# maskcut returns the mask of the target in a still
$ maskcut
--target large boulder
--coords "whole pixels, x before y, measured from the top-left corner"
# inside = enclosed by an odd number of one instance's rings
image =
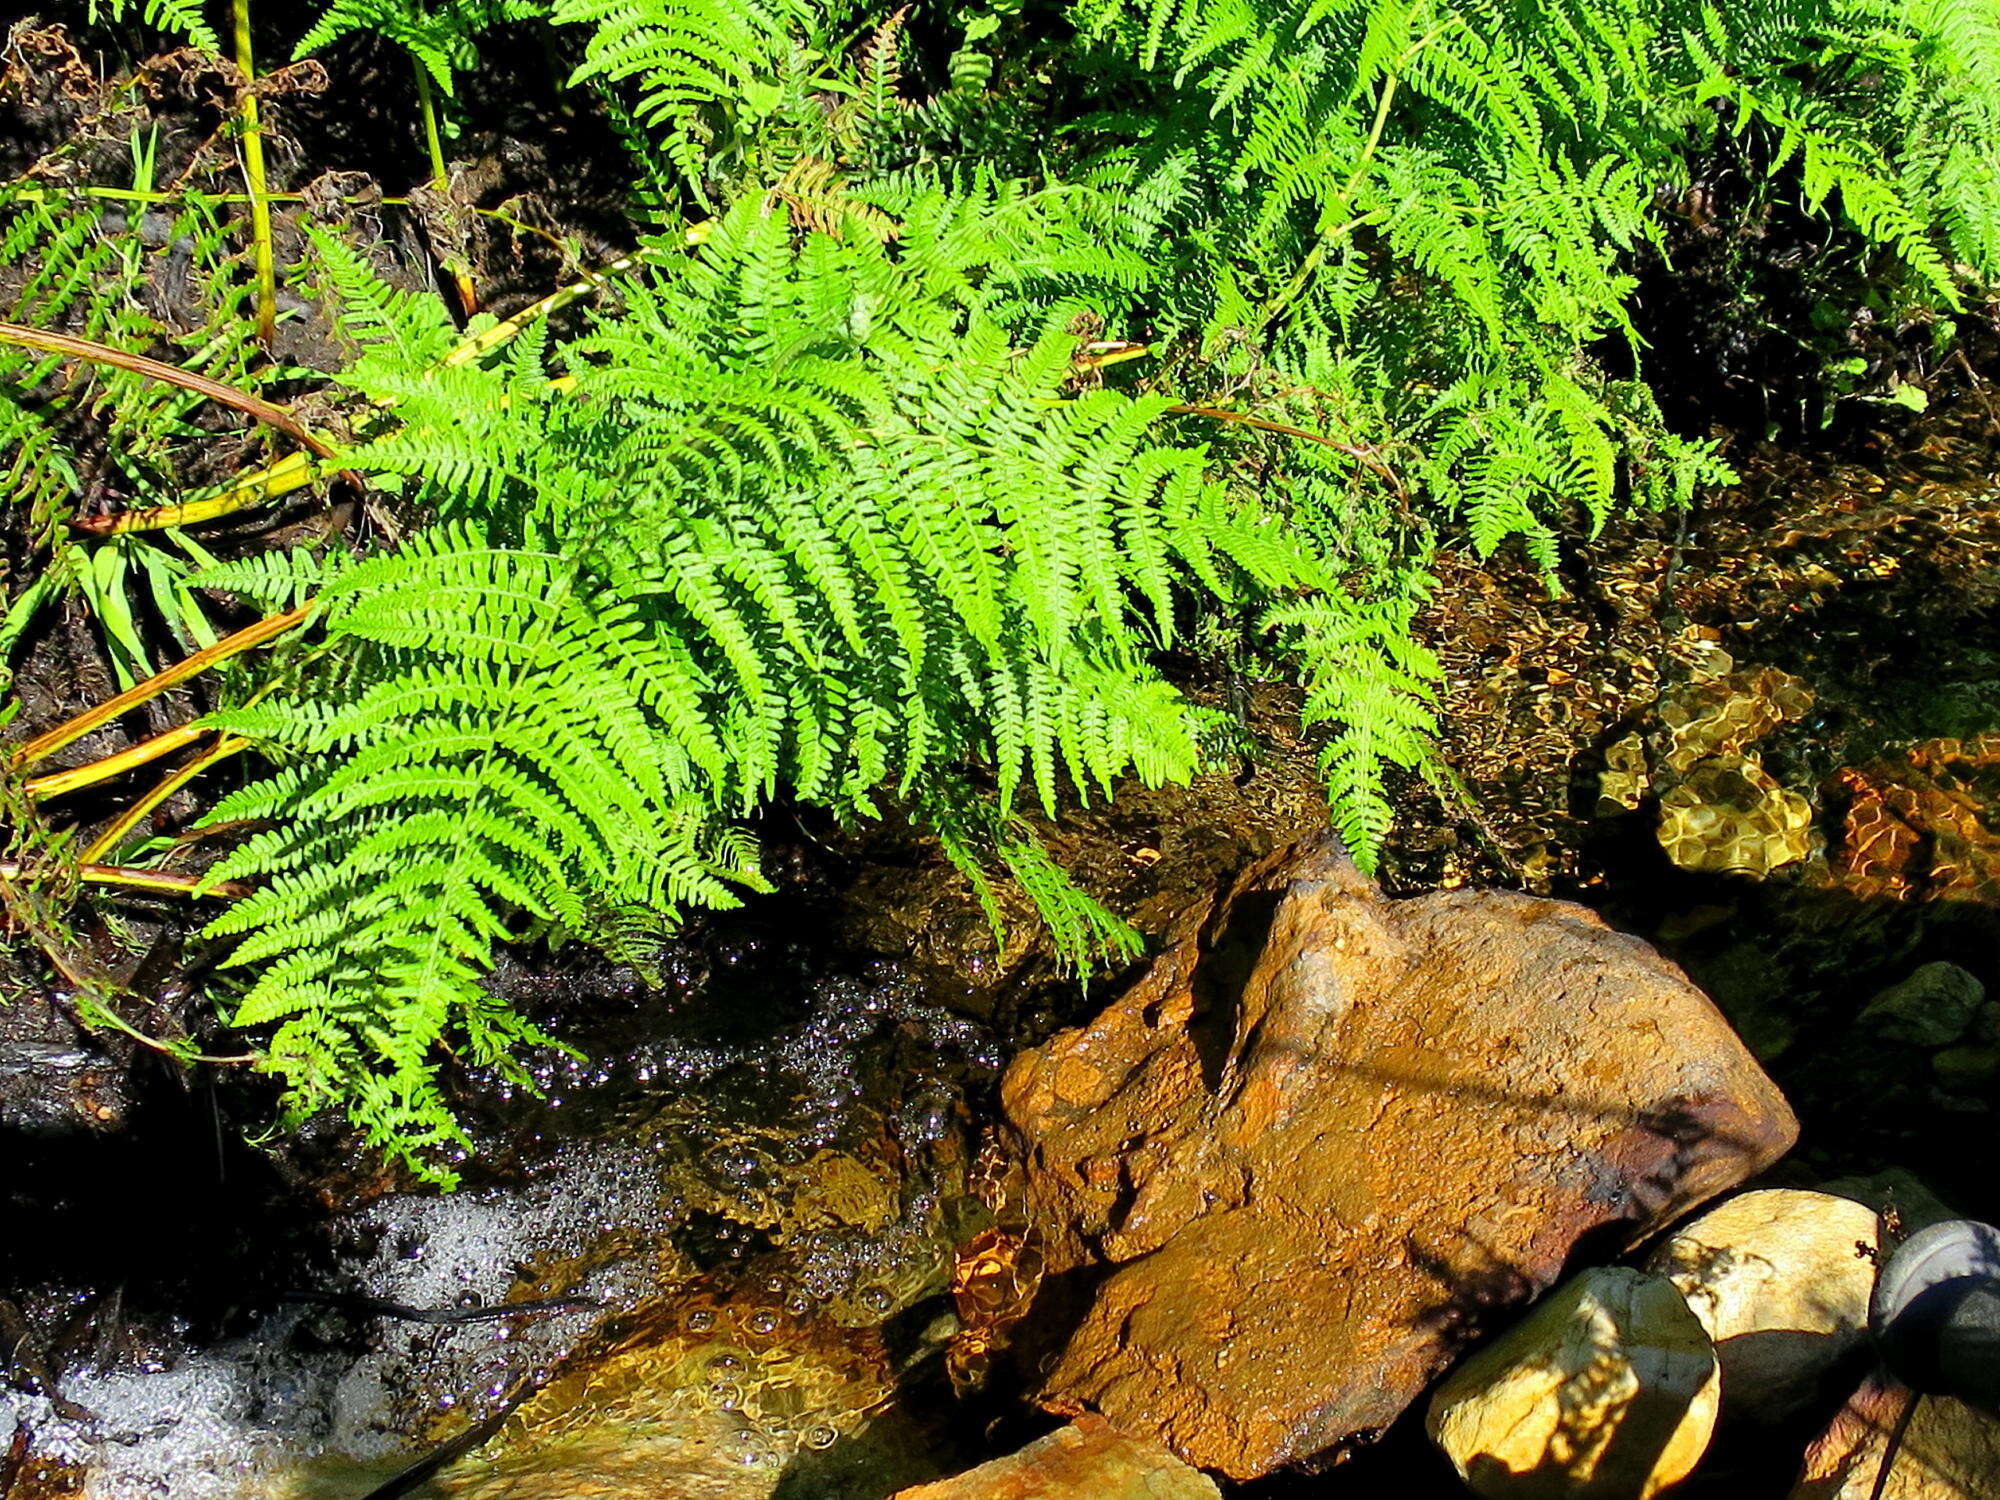
[[[1874,1211],[1848,1198],[1801,1190],[1771,1189],[1734,1196],[1673,1233],[1653,1254],[1647,1269],[1674,1282],[1712,1339],[1721,1365],[1724,1408],[1730,1413],[1770,1422],[1790,1417],[1819,1394],[1822,1383],[1866,1338],[1871,1293],[1875,1282],[1878,1221]]]
[[[1491,1316],[1546,1289],[1585,1234],[1611,1252],[1772,1162],[1795,1138],[1793,1114],[1712,1005],[1670,962],[1576,906],[1501,892],[1456,891],[1388,901],[1331,840],[1278,855],[1249,870],[1223,898],[1185,918],[1150,971],[1094,1021],[1020,1057],[1004,1079],[1004,1110],[1027,1144],[1027,1206],[1045,1238],[1046,1292],[1027,1333],[1054,1340],[1041,1400],[1056,1412],[1100,1412],[1125,1431],[1154,1436],[1197,1466],[1250,1477],[1388,1425]]]
[[[900,1491],[893,1500],[1220,1500],[1215,1482],[1155,1445],[1135,1441],[1114,1431],[1100,1419],[1087,1417],[1044,1436],[1020,1450],[949,1479]]]
[[[1715,1349],[1674,1284],[1624,1267],[1587,1270],[1543,1301],[1529,1317],[1460,1366],[1435,1393],[1426,1428],[1471,1488],[1486,1500],[1646,1500],[1690,1474],[1705,1452],[1718,1416],[1720,1381]]]

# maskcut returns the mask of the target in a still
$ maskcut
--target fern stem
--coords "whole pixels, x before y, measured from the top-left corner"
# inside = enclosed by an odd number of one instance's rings
[[[430,185],[438,194],[449,194],[449,173],[442,147],[435,93],[428,70],[424,63],[412,56],[411,63],[415,78],[426,145],[432,173]],[[479,300],[468,266],[447,260],[446,269],[450,271],[463,313],[468,319],[479,310]]]
[[[583,276],[478,334],[465,339],[439,362],[442,367],[457,367],[477,359],[508,342],[531,324],[602,288],[610,278],[635,267],[641,258],[636,254],[629,254]]]
[[[250,894],[250,888],[239,882],[222,882],[208,886],[204,886],[204,877],[98,864],[84,864],[77,867],[77,874],[85,883],[123,886],[161,893],[188,896],[212,896],[224,899],[240,899]],[[28,873],[18,860],[0,860],[0,879],[18,880]]]
[[[570,257],[571,249],[563,240],[549,230],[526,222],[500,210],[480,207],[474,207],[472,211],[478,215],[505,225],[521,234],[538,236],[548,242],[566,260]]]
[[[24,793],[38,801],[46,801],[112,778],[126,771],[173,753],[203,737],[208,731],[196,723],[163,732],[115,754],[98,759],[82,766],[30,780],[23,784]]]
[[[448,181],[448,173],[443,154],[434,92],[428,70],[423,63],[413,56],[411,60],[414,73],[426,143],[426,147],[432,170],[432,186],[443,187]]]
[[[73,335],[36,329],[0,320],[0,343],[9,343],[124,370],[195,392],[284,432],[317,455],[332,459],[337,451],[323,439],[312,433],[288,412],[249,393],[179,367]]]
[[[143,1046],[183,1064],[246,1065],[261,1061],[260,1054],[214,1055],[185,1050],[182,1046],[161,1040],[139,1030],[102,1002],[90,1007],[84,1018],[90,1025],[102,1025],[117,1031]]]
[[[243,133],[243,157],[251,220],[259,338],[268,346],[275,333],[275,270],[268,187],[259,101],[255,91],[256,77],[251,40],[249,0],[231,0],[235,59],[244,79],[240,105]]]
[[[1372,449],[1342,442],[1312,431],[1224,408],[1189,405],[1177,405],[1167,408],[1167,414],[1195,416],[1238,424],[1315,443],[1342,453],[1379,475],[1393,487],[1400,497],[1406,493],[1398,475],[1377,457]]]
[[[231,658],[263,644],[308,621],[320,606],[315,598],[280,614],[269,616],[188,657],[109,700],[91,708],[21,746],[13,755],[15,765],[31,765],[145,702]]]
[[[1332,202],[1344,210],[1350,204],[1380,146],[1401,80],[1401,70],[1447,29],[1449,22],[1441,24],[1409,47],[1396,62],[1395,69],[1385,75],[1378,94],[1370,130],[1349,177]],[[1349,217],[1337,225],[1320,233],[1286,286],[1268,306],[1257,327],[1260,335],[1294,302],[1322,264],[1330,250],[1360,225],[1366,215]]]
[[[154,788],[124,811],[81,852],[78,859],[87,864],[100,860],[117,848],[144,819],[169,797],[209,767],[248,748],[251,741],[241,736],[225,735],[206,751],[168,774]]]
[[[214,492],[183,503],[72,519],[68,524],[73,531],[90,535],[110,535],[187,526],[229,515],[304,488],[320,476],[308,455],[294,453]]]

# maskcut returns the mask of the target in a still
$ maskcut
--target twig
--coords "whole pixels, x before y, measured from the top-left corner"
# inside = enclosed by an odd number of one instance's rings
[[[1892,1465],[1900,1451],[1917,1407],[1922,1398],[1921,1393],[1912,1389],[1884,1447],[1882,1459],[1871,1490],[1869,1500],[1882,1500]]]
[[[487,1442],[498,1432],[512,1413],[534,1395],[538,1387],[535,1377],[530,1375],[522,1378],[507,1394],[494,1412],[416,1461],[390,1479],[366,1493],[360,1500],[398,1500],[416,1490],[433,1475],[460,1456]]]
[[[517,1314],[584,1308],[595,1309],[607,1306],[602,1301],[590,1298],[560,1296],[470,1307],[422,1308],[361,1295],[313,1290],[300,1290],[282,1294],[282,1300],[332,1306],[394,1319],[442,1325],[454,1325],[485,1321],[498,1321]]]

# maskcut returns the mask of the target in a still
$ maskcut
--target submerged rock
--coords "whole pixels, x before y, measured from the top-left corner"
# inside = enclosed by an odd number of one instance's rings
[[[1984,986],[1975,976],[1955,964],[1940,961],[1923,964],[1903,980],[1878,994],[1861,1012],[1858,1024],[1885,1039],[1935,1048],[1947,1047],[1969,1031],[1985,998]]]
[[[1645,1500],[1690,1473],[1706,1450],[1716,1422],[1720,1385],[1715,1351],[1701,1325],[1671,1282],[1624,1268],[1600,1268],[1584,1272],[1544,1301],[1526,1320],[1468,1361],[1436,1392],[1426,1428],[1468,1484],[1488,1500]]]
[[[1763,877],[1778,868],[1806,859],[1810,852],[1813,817],[1811,804],[1773,779],[1753,754],[1704,759],[1662,797],[1659,842],[1676,865],[1694,871]]]
[[[2000,803],[2000,734],[1985,734],[1969,740],[1939,739],[1902,747],[1866,765],[1840,771],[1830,786],[1849,806],[1830,862],[1833,881],[1862,900],[1918,900],[2000,904],[2000,835],[1987,810]]]
[[[1807,1451],[1799,1480],[1788,1500],[2000,1500],[2000,1421],[1948,1397],[1925,1396],[1910,1405],[1916,1394],[1884,1374],[1867,1380]]]
[[[1099,1419],[1086,1417],[1033,1442],[1017,1452],[954,1477],[900,1492],[894,1500],[1087,1500],[1220,1500],[1215,1482],[1158,1447],[1122,1436]]]
[[[801,1449],[829,1449],[857,1427],[865,1411],[889,1393],[894,1375],[878,1334],[792,1317],[762,1298],[689,1297],[616,1321],[506,1421],[486,1448],[452,1465],[437,1482],[441,1492],[465,1500],[565,1500],[586,1496],[628,1500],[670,1495],[680,1500],[765,1500]]]
[[[1674,1282],[1713,1341],[1721,1367],[1723,1403],[1729,1413],[1772,1422],[1795,1413],[1811,1400],[1830,1371],[1860,1346],[1867,1334],[1869,1300],[1876,1276],[1877,1215],[1856,1201],[1822,1193],[1780,1189],[1745,1193],[1720,1205],[1670,1236],[1651,1257],[1647,1269]]]
[[[1667,960],[1576,906],[1501,892],[1458,891],[1387,901],[1330,840],[1253,866],[1224,898],[1185,919],[1152,969],[1093,1022],[1020,1057],[1003,1082],[1004,1111],[1027,1143],[1027,1206],[1045,1234],[1047,1281],[1030,1329],[1056,1345],[1040,1400],[1059,1413],[1100,1412],[1123,1430],[1155,1437],[1196,1465],[1248,1478],[1388,1425],[1494,1311],[1525,1301],[1550,1284],[1585,1233],[1627,1243],[1776,1159],[1795,1137],[1793,1115],[1711,1003]],[[1087,1305],[1065,1304],[1104,1272]]]

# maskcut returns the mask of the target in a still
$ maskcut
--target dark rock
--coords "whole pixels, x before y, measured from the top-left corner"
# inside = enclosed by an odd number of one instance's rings
[[[19,1002],[0,1005],[0,1128],[40,1136],[115,1130],[124,1124],[132,1103],[130,1072],[125,1059],[102,1046],[48,1005]]]
[[[1946,1220],[1916,1232],[1898,1248],[1881,1271],[1870,1307],[1870,1327],[1885,1365],[1904,1383],[1921,1392],[1951,1396],[2000,1414],[2000,1229],[1973,1220]]]
[[[1905,979],[1878,994],[1861,1012],[1858,1024],[1885,1039],[1928,1047],[1946,1047],[1970,1030],[1985,998],[1984,987],[1976,977],[1954,964],[1939,961],[1923,964]]]

